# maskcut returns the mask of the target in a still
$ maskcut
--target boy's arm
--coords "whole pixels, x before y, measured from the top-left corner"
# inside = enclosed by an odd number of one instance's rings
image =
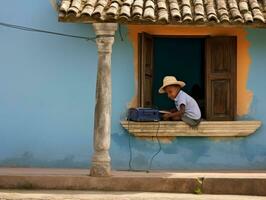
[[[183,104],[180,105],[180,110],[169,114],[172,115],[169,117],[181,117],[185,112],[185,105]]]
[[[180,117],[180,119],[185,112],[185,105],[183,104],[180,105],[180,110],[175,112],[165,114],[163,117],[165,120],[173,117]]]
[[[174,108],[170,109],[170,112],[172,113],[177,111],[177,108]]]

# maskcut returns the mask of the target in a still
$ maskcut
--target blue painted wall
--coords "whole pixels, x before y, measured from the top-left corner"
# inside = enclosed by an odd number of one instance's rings
[[[97,59],[97,51],[95,43],[79,39],[59,37],[38,33],[26,32],[0,27],[0,159],[0,166],[58,167],[89,167],[92,153],[93,120]],[[236,139],[232,138],[219,140],[204,138],[176,138],[171,144],[162,144],[162,151],[155,157],[152,167],[158,169],[265,169],[266,163],[266,131],[263,125],[256,134],[245,138]],[[112,65],[113,87],[113,112],[111,156],[113,168],[120,169],[128,169],[129,155],[129,135],[119,126],[119,121],[124,118],[127,105],[134,95],[133,46],[127,37],[127,27],[122,27],[123,42],[117,33],[113,50]],[[48,1],[39,1],[31,0],[25,1],[15,0],[2,2],[0,10],[0,21],[54,31],[83,36],[94,36],[91,26],[83,25],[58,23],[56,14],[50,6]],[[250,29],[248,37],[250,41],[250,52],[252,60],[249,77],[248,88],[254,92],[254,98],[250,113],[244,119],[259,119],[266,124],[266,107],[265,103],[266,95],[263,89],[266,85],[264,81],[266,57],[266,30],[260,29]],[[151,156],[158,150],[158,143],[138,139],[131,137],[132,155],[132,168],[137,169],[147,169]]]

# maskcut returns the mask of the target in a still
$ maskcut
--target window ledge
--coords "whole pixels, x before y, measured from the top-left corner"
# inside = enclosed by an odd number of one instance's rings
[[[261,125],[261,121],[202,121],[196,129],[193,129],[182,121],[175,122],[171,121],[151,122],[141,122],[125,121],[121,121],[121,124],[127,131],[135,136],[142,137],[151,137],[156,136],[165,137],[188,136],[213,137],[227,137],[246,136],[250,135],[256,131]]]

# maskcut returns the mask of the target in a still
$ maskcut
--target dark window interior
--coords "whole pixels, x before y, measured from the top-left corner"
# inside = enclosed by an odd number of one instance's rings
[[[171,75],[175,76],[178,79],[184,81],[186,85],[183,90],[194,98],[198,103],[201,109],[204,118],[204,110],[205,112],[204,103],[204,93],[205,89],[204,84],[204,38],[178,38],[158,37],[154,37],[154,43],[153,54],[154,52],[153,75],[152,98],[153,106],[163,110],[174,108],[174,102],[168,99],[167,95],[158,94],[158,90],[162,83],[164,76]]]

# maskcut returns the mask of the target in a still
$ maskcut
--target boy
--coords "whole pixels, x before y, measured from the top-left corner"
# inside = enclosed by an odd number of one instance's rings
[[[181,120],[190,125],[191,126],[196,126],[200,123],[201,113],[198,105],[196,101],[190,96],[180,89],[186,85],[183,81],[179,81],[173,76],[166,76],[163,80],[163,85],[159,90],[159,94],[167,93],[168,97],[172,100],[175,101],[176,108],[177,110],[170,113],[167,113],[163,115],[163,119],[166,120],[173,120],[177,121]]]

